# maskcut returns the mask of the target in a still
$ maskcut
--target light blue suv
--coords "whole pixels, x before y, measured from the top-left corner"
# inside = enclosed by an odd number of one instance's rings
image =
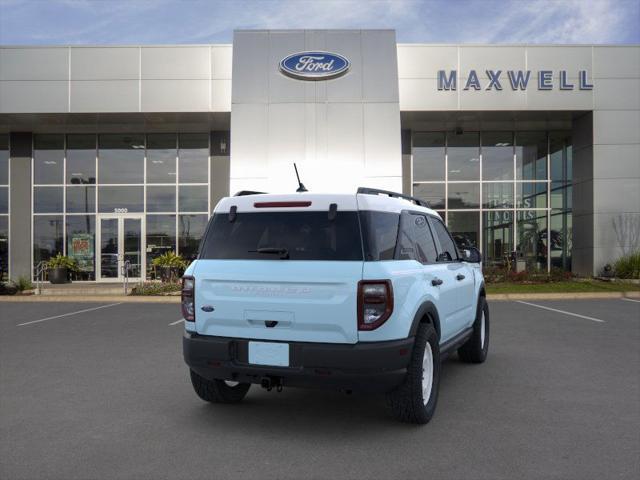
[[[423,424],[431,419],[437,403],[441,359],[456,349],[462,362],[481,363],[486,359],[489,341],[489,316],[478,250],[472,249],[458,250],[439,215],[418,199],[382,190],[360,188],[356,194],[260,194],[246,191],[218,202],[201,244],[198,259],[189,266],[183,279],[182,308],[186,328],[183,340],[184,355],[195,391],[205,401],[224,403],[240,402],[254,383],[269,389],[287,387],[326,387],[349,391],[385,392],[394,415],[404,421]]]

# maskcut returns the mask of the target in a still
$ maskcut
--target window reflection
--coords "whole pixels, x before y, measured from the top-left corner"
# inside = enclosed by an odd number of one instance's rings
[[[413,181],[432,181],[445,180],[445,133],[435,132],[437,133],[416,133],[413,138]]]
[[[447,138],[447,142],[448,180],[480,180],[480,164],[479,137],[478,133],[464,133],[460,134],[450,133]]]
[[[483,183],[482,187],[483,191],[483,208],[487,209],[506,208],[513,208],[514,202],[514,187],[513,183],[493,182],[491,183]]]
[[[547,137],[546,132],[517,132],[515,137],[516,139],[516,150],[517,180],[546,180],[547,176]]]
[[[0,214],[7,214],[8,212],[8,206],[9,188],[7,187],[0,187]]]
[[[143,183],[144,179],[144,163],[145,149],[144,136],[137,134],[108,134],[99,136],[98,168],[99,182],[102,184],[120,184]]]
[[[153,259],[168,252],[175,252],[176,248],[176,215],[146,215],[146,228],[147,276],[152,279],[159,278],[160,272],[155,269],[152,264]]]
[[[8,276],[8,268],[9,264],[8,249],[9,244],[8,229],[8,216],[0,216],[0,280],[6,280]]]
[[[179,210],[182,212],[208,212],[208,187],[206,186],[179,186]]]
[[[175,212],[176,208],[176,190],[175,186],[147,186],[147,212]]]
[[[196,258],[200,241],[204,234],[208,220],[208,215],[179,215],[178,225],[179,227],[179,252],[182,257],[189,262]]]
[[[526,210],[517,212],[517,234],[516,257],[516,271],[538,271],[547,269],[547,214],[545,211]]]
[[[90,185],[74,186],[76,185],[66,187],[66,213],[96,213],[95,195],[96,187]]]
[[[445,197],[446,199],[445,190],[445,183],[439,183],[437,184],[413,184],[413,195],[428,202],[431,208],[436,209],[445,209]]]
[[[0,185],[7,185],[9,176],[8,175],[9,156],[8,143],[8,135],[4,134],[0,134]]]
[[[514,155],[513,136],[512,132],[482,132],[482,156],[483,180],[514,180]]]
[[[78,272],[73,273],[72,280],[95,280],[95,215],[68,215],[66,221],[67,256],[74,259],[78,266]]]
[[[63,213],[63,187],[34,187],[34,192],[33,207],[34,213]]]
[[[458,248],[462,249],[472,247],[478,247],[479,243],[479,237],[480,223],[479,212],[449,212],[447,222],[449,230]]]
[[[147,137],[147,183],[176,183],[177,134],[149,134]]]
[[[547,183],[532,183],[524,182],[522,183],[518,183],[516,187],[516,206],[519,208],[547,208]]]
[[[116,187],[100,186],[98,193],[99,212],[105,213],[143,212],[144,190],[143,186],[122,186]]]
[[[513,211],[489,211],[483,213],[483,244],[483,260],[485,264],[490,266],[497,265],[503,265],[513,250]]]
[[[67,135],[66,170],[67,183],[76,185],[87,184],[96,184],[96,139],[95,135]]]
[[[34,170],[34,184],[63,184],[64,155],[64,135],[34,135],[34,142],[33,162]]]
[[[179,134],[179,183],[203,183],[208,182],[209,139],[209,134],[205,133],[201,134]]]
[[[480,187],[479,183],[448,183],[448,209],[477,209],[480,205]]]
[[[59,253],[62,254],[64,250],[63,239],[63,233],[64,225],[62,215],[39,215],[33,217],[33,234],[34,268],[42,261],[46,261]]]

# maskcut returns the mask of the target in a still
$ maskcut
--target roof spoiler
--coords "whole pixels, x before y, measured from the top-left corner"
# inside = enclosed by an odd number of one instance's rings
[[[406,195],[400,193],[384,190],[379,189],[364,187],[358,187],[357,194],[381,195],[385,195],[394,198],[404,199],[416,204],[416,205],[428,208],[431,208],[429,204],[425,201],[412,196]]]
[[[242,190],[233,195],[235,196],[233,197],[244,196],[253,195],[264,194],[268,192],[263,192],[246,190]]]

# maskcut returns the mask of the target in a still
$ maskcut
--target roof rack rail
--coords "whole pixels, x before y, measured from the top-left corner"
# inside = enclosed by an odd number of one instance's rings
[[[265,194],[266,192],[253,191],[247,190],[242,190],[233,195],[236,196],[234,197],[241,196],[256,195],[261,194]]]
[[[358,187],[357,194],[385,195],[390,197],[404,199],[412,202],[422,207],[431,208],[428,202],[411,196],[395,192],[384,190],[372,188],[364,187]]]

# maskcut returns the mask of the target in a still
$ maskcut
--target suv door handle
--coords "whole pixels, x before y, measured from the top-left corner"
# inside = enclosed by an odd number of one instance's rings
[[[443,284],[443,280],[439,279],[440,278],[436,278],[431,281],[432,286],[438,286],[442,284]]]
[[[460,281],[464,279],[465,279],[465,275],[461,274],[458,274],[456,277],[457,280]]]

